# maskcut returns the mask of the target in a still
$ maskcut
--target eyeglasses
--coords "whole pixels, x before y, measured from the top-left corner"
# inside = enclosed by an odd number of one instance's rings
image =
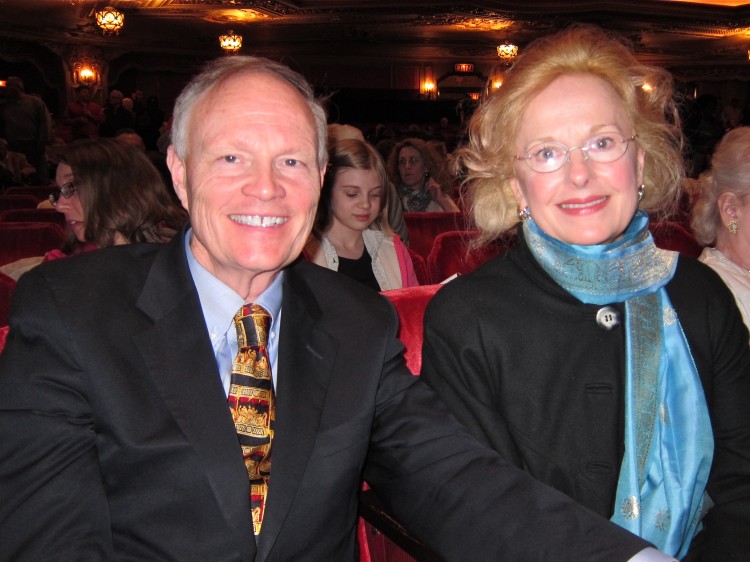
[[[49,199],[52,205],[55,207],[61,195],[66,199],[69,199],[76,193],[77,187],[74,183],[68,182],[59,187],[59,188],[49,195]]]
[[[556,142],[547,142],[543,144],[532,146],[527,154],[515,156],[516,160],[523,160],[534,172],[545,173],[554,172],[568,162],[572,151],[578,149],[582,151],[585,160],[591,159],[595,163],[611,163],[616,161],[624,155],[628,147],[628,143],[635,140],[636,136],[624,137],[619,133],[604,132],[584,142],[582,146],[569,148],[564,144]]]
[[[406,158],[400,158],[398,162],[400,166],[406,165],[408,161],[408,163],[414,165],[422,162],[422,159],[420,157],[413,156]]]

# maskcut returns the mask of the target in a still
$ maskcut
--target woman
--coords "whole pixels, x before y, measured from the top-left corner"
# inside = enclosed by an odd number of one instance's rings
[[[54,260],[97,248],[141,242],[166,242],[187,221],[187,214],[174,203],[157,170],[145,154],[132,146],[112,139],[98,138],[75,141],[62,149],[55,179],[58,188],[50,196],[50,201],[56,210],[65,215],[67,238],[60,250],[54,250],[46,255],[22,260],[3,266],[2,271],[17,279],[22,273],[44,261]]]
[[[507,74],[502,88],[471,119],[469,143],[459,155],[466,172],[474,220],[487,242],[522,220],[515,249],[441,289],[426,313],[422,374],[477,437],[531,474],[674,556],[705,556],[703,560],[743,560],[750,543],[750,359],[747,332],[731,296],[717,276],[705,266],[654,247],[645,211],[667,211],[676,200],[682,176],[679,130],[667,72],[641,65],[624,45],[597,29],[577,26],[531,45]],[[647,82],[653,87],[649,94],[641,87]]]
[[[412,262],[407,249],[390,227],[388,221],[388,180],[384,164],[380,156],[372,146],[362,140],[350,138],[332,139],[329,148],[329,162],[322,190],[314,230],[305,250],[306,256],[315,263],[340,272],[378,291],[382,291],[418,285]]]
[[[699,259],[717,272],[734,294],[746,325],[750,316],[750,197],[750,128],[742,127],[731,130],[725,135],[712,156],[710,169],[700,176],[698,190],[699,196],[693,208],[691,223],[697,241],[706,247]]]
[[[438,154],[424,141],[414,138],[409,138],[398,143],[391,152],[388,164],[389,177],[393,180],[401,197],[403,207],[405,212],[428,212],[443,211],[454,212],[459,210],[457,205],[447,193],[450,187],[445,168]]]

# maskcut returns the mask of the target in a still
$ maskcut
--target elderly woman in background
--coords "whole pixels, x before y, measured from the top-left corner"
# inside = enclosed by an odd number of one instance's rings
[[[50,201],[56,210],[65,215],[67,238],[62,247],[43,256],[27,258],[2,267],[3,272],[17,279],[22,273],[42,262],[66,257],[85,251],[110,246],[142,242],[166,242],[187,220],[187,213],[175,204],[158,171],[143,151],[114,139],[80,139],[63,148],[55,177],[57,188],[50,196]]]
[[[329,162],[321,192],[313,233],[305,248],[306,257],[324,267],[338,271],[377,291],[381,291],[419,285],[408,250],[391,228],[388,219],[389,184],[384,163],[376,149],[362,139],[333,137],[329,141]]]
[[[716,271],[733,292],[747,326],[750,315],[750,196],[750,127],[740,127],[728,132],[717,147],[711,159],[711,167],[699,177],[699,195],[693,207],[691,225],[697,241],[706,247],[699,259]]]
[[[415,138],[408,138],[398,143],[391,152],[388,163],[388,173],[398,192],[405,212],[424,212],[447,211],[452,212],[459,211],[458,207],[449,194],[452,188],[445,164],[435,149],[431,147],[423,140]]]
[[[426,313],[422,378],[432,385],[477,437],[531,474],[674,556],[708,560],[740,560],[750,549],[750,353],[748,334],[731,294],[713,272],[701,264],[657,248],[649,232],[647,211],[667,211],[676,199],[683,174],[679,125],[668,72],[639,64],[628,47],[596,28],[576,26],[531,45],[507,74],[503,86],[472,117],[469,143],[458,156],[466,171],[473,217],[486,242],[522,221],[515,249],[445,286],[432,301]]]

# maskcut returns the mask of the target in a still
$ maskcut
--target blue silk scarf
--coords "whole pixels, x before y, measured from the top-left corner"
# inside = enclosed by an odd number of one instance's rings
[[[625,451],[619,476],[613,522],[654,544],[665,553],[680,558],[687,554],[692,538],[701,528],[701,519],[712,503],[705,492],[714,450],[712,429],[703,388],[685,336],[665,288],[676,271],[677,253],[656,248],[648,228],[648,216],[639,211],[621,238],[612,244],[589,246],[568,245],[548,236],[530,218],[523,223],[524,234],[533,255],[544,270],[564,289],[583,303],[601,305],[624,301],[626,315]]]

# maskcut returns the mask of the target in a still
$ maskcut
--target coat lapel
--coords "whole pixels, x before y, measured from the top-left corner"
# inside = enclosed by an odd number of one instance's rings
[[[285,271],[282,306],[280,342],[277,379],[277,416],[273,447],[269,497],[258,547],[258,561],[265,560],[273,547],[289,511],[310,458],[319,428],[321,415],[339,342],[321,328],[320,321],[322,312],[302,273],[309,264],[299,263],[290,267]]]
[[[255,548],[249,511],[249,483],[217,369],[212,347],[185,255],[184,236],[179,236],[157,254],[137,305],[153,320],[152,327],[133,337],[166,405],[195,451],[244,560],[254,560]]]

